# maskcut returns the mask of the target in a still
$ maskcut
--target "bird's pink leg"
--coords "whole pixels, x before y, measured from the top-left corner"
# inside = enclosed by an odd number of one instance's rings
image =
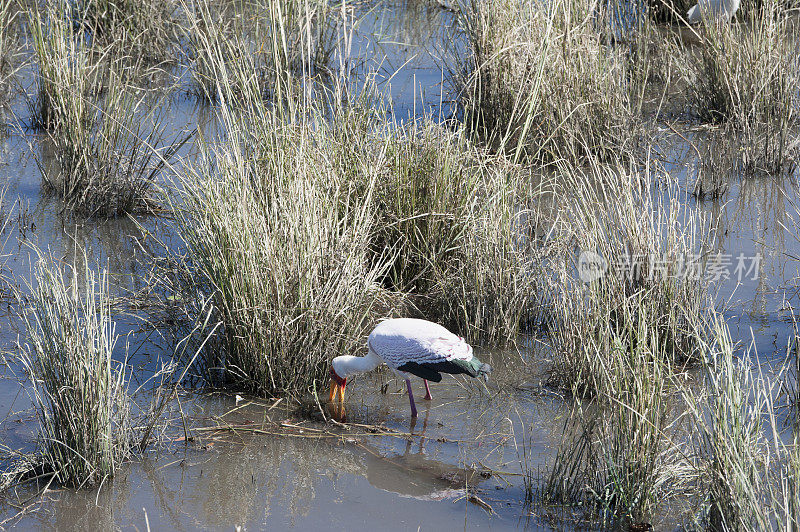
[[[424,379],[423,379],[426,391],[426,394],[424,398],[426,400],[432,400],[432,396],[430,391],[428,381]]]
[[[416,418],[417,416],[417,412],[415,404],[412,390],[410,380],[406,379],[407,388],[409,397],[412,416],[412,417]]]

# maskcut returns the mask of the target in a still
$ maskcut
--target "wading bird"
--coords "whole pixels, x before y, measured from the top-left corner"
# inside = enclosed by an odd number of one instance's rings
[[[331,384],[329,400],[337,417],[344,418],[343,402],[347,378],[353,374],[367,372],[384,363],[397,375],[406,381],[412,417],[417,415],[410,379],[412,375],[423,379],[426,391],[425,399],[432,400],[428,381],[441,382],[441,373],[466,374],[475,377],[482,376],[485,380],[491,371],[491,366],[482,363],[473,355],[473,348],[462,339],[440,325],[425,320],[408,318],[385,320],[376,326],[368,337],[368,353],[362,357],[343,355],[333,359],[330,372]]]
[[[687,21],[691,24],[695,24],[701,22],[705,17],[711,20],[716,20],[729,22],[739,8],[740,0],[701,0],[687,12]]]

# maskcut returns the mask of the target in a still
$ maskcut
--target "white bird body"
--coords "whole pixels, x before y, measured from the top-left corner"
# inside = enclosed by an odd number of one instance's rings
[[[704,17],[711,20],[730,21],[740,7],[740,0],[701,0],[687,12],[687,21],[691,24],[695,24],[701,22]]]
[[[331,402],[338,393],[342,401],[347,378],[353,374],[367,372],[385,362],[400,378],[406,379],[413,416],[417,416],[410,385],[411,375],[424,379],[426,388],[426,399],[430,399],[430,392],[427,381],[439,382],[442,378],[441,373],[458,374],[464,373],[474,377],[481,375],[486,376],[491,371],[491,367],[482,363],[474,356],[472,347],[462,338],[452,333],[440,325],[426,320],[406,318],[384,320],[374,328],[368,339],[368,354],[363,357],[345,355],[333,358],[331,375],[332,379]]]
[[[380,357],[388,366],[405,374],[403,368],[409,364],[429,364],[434,365],[456,360],[468,362],[473,359],[473,348],[462,339],[438,324],[419,319],[402,318],[383,321],[375,327],[368,339],[368,348]]]

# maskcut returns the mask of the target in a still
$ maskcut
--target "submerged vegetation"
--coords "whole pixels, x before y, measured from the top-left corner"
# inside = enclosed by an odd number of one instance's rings
[[[427,111],[400,117],[378,77],[353,40],[357,8],[324,0],[175,1],[65,0],[18,6],[0,1],[0,70],[16,71],[9,52],[24,21],[31,83],[22,89],[30,114],[17,119],[43,138],[31,140],[44,191],[54,193],[71,219],[90,226],[99,219],[136,216],[135,257],[149,268],[124,310],[145,323],[129,335],[178,354],[167,365],[182,381],[191,366],[200,379],[191,383],[301,406],[325,417],[319,399],[333,356],[364,353],[366,334],[381,318],[404,315],[437,321],[479,348],[515,347],[521,352],[513,386],[501,380],[479,406],[490,411],[498,395],[546,395],[570,413],[547,469],[518,466],[530,499],[546,511],[564,508],[583,525],[605,529],[649,530],[661,520],[706,530],[796,529],[800,486],[797,339],[789,363],[767,377],[728,330],[729,302],[717,299],[729,229],[703,203],[717,203],[736,187],[728,173],[759,187],[758,175],[790,183],[800,149],[800,56],[796,22],[783,1],[764,0],[744,8],[737,23],[665,28],[654,21],[681,20],[683,2],[633,4],[472,0],[448,7],[462,46],[444,57],[457,108],[452,117]],[[34,473],[46,473],[65,486],[99,485],[150,436],[156,421],[134,424],[128,351],[118,343],[108,277],[77,266],[66,272],[40,256],[31,280],[12,280],[20,288],[8,310],[22,321],[18,356],[30,380],[43,460]],[[710,185],[692,186],[665,138],[674,133]],[[150,414],[160,415],[173,399],[179,404],[183,443],[193,441],[182,406],[162,378]],[[0,239],[14,225],[24,240],[37,226],[20,202],[18,220],[0,215]],[[173,132],[169,111],[189,101],[189,127]],[[143,349],[145,384],[163,360]],[[138,264],[119,277],[139,277]],[[178,343],[174,329],[192,332]]]

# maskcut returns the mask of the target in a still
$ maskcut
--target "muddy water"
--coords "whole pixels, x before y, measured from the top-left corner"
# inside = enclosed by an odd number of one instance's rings
[[[517,525],[521,492],[515,476],[518,460],[511,441],[515,424],[501,416],[506,409],[494,408],[480,394],[449,385],[436,387],[434,400],[420,407],[420,417],[415,426],[408,423],[406,398],[393,388],[381,396],[367,380],[353,390],[349,419],[384,426],[387,434],[379,437],[357,427],[333,432],[321,424],[297,419],[289,412],[260,403],[239,403],[229,397],[183,398],[186,405],[195,404],[189,442],[176,442],[146,456],[143,461],[126,465],[114,481],[99,490],[50,492],[42,510],[24,517],[20,523],[27,528],[78,528],[83,529],[144,527],[147,521],[153,529],[227,528],[242,524],[249,529],[338,529],[437,530],[457,528],[504,528]],[[542,452],[554,443],[549,440],[528,443],[528,453]],[[515,399],[514,408],[530,411],[533,406]],[[202,425],[229,427],[233,429],[202,431]],[[465,494],[481,497],[481,506],[469,501]],[[281,436],[257,434],[253,431],[279,432]]]
[[[98,489],[80,491],[51,489],[38,499],[36,486],[25,486],[0,501],[0,525],[31,529],[230,529],[239,525],[250,529],[418,530],[552,528],[546,512],[528,508],[521,463],[526,462],[532,471],[545,471],[558,449],[569,404],[541,385],[538,368],[527,365],[540,356],[523,351],[482,353],[496,369],[489,390],[451,378],[433,387],[434,401],[418,401],[419,420],[410,421],[408,402],[399,383],[382,374],[358,377],[348,388],[348,429],[318,422],[313,404],[300,408],[218,394],[186,395],[170,407],[171,424],[160,445],[135,462],[124,465],[118,475]],[[734,269],[714,285],[736,338],[749,343],[752,335],[763,360],[781,357],[792,331],[788,310],[799,305],[796,281],[800,243],[782,228],[793,228],[791,203],[798,200],[795,178],[732,180],[729,193],[719,200],[697,201],[686,195],[682,200],[703,212],[715,230],[714,251],[732,257],[759,258],[756,271],[739,279]],[[0,140],[0,178],[11,185],[3,209],[13,209],[12,225],[1,238],[9,258],[3,273],[22,280],[30,277],[31,243],[68,263],[100,265],[109,270],[114,294],[127,297],[146,292],[148,271],[144,258],[157,244],[153,236],[170,245],[171,239],[157,219],[75,222],[60,216],[58,202],[40,193],[41,173],[32,156],[37,149],[46,153],[47,144],[23,126],[28,112],[19,97],[10,104],[8,134]],[[391,96],[394,115],[399,120],[423,114],[446,119],[455,112],[442,67],[444,54],[457,53],[458,39],[449,31],[454,16],[446,10],[420,2],[377,6],[364,13],[353,35],[351,57],[364,72],[378,71],[377,84]],[[20,326],[0,298],[0,442],[12,450],[33,450],[37,427],[13,352]],[[131,362],[137,369],[135,379],[142,379],[167,341],[137,339],[148,312],[130,309],[119,316],[119,329],[139,349]],[[209,111],[184,94],[169,99],[175,131],[211,126]],[[674,137],[662,163],[689,190],[697,160],[693,150]],[[656,527],[672,529],[676,524],[663,517]],[[30,90],[30,77],[22,74],[21,86]]]
[[[798,176],[796,172],[786,177],[759,176],[745,180],[731,175],[727,181],[728,192],[719,198],[699,199],[686,195],[682,200],[700,213],[711,234],[710,245],[705,254],[719,256],[718,263],[725,267],[711,286],[718,305],[723,310],[734,335],[748,345],[752,339],[761,358],[784,355],[788,340],[793,332],[790,326],[792,308],[798,308],[798,283],[800,272],[797,250],[799,245],[800,221],[795,207],[798,203]],[[661,148],[668,147],[662,160],[668,173],[676,177],[684,191],[693,191],[699,165],[694,150],[684,142],[665,139]],[[689,136],[692,142],[702,144],[705,140],[703,135]]]

